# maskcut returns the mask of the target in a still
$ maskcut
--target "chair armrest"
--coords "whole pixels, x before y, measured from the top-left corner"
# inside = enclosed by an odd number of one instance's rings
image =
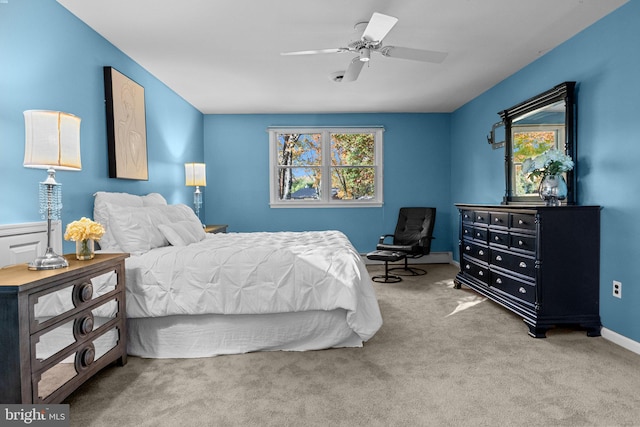
[[[394,237],[394,235],[392,234],[388,234],[380,236],[378,244],[382,244],[387,237]]]

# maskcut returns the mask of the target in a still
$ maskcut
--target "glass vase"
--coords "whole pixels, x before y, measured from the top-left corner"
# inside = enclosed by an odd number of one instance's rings
[[[85,240],[80,240],[76,241],[76,258],[79,260],[88,260],[93,259],[95,255],[94,246],[94,239],[87,239]]]
[[[541,198],[545,203],[546,206],[561,206],[562,202],[566,199],[568,191],[566,182],[562,174],[558,174],[554,175],[545,175],[541,181],[539,188],[539,194]]]

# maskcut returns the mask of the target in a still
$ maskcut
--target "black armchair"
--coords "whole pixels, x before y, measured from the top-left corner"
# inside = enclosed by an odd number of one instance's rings
[[[405,207],[400,208],[398,220],[394,234],[389,234],[381,236],[375,249],[379,250],[405,253],[404,266],[388,269],[395,270],[398,275],[398,270],[402,270],[406,273],[400,275],[423,275],[427,272],[422,269],[409,267],[408,262],[408,258],[418,258],[430,253],[431,244],[433,231],[435,222],[436,208],[430,207]],[[389,238],[392,238],[392,243],[385,243]]]

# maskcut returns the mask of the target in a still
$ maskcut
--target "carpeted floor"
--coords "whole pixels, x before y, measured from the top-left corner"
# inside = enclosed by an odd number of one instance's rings
[[[401,426],[640,426],[640,356],[600,338],[588,338],[583,331],[559,329],[549,331],[547,339],[532,339],[521,319],[467,289],[453,290],[453,278],[458,269],[451,265],[426,265],[429,274],[394,284],[375,284],[384,322],[382,328],[363,348],[326,350],[310,352],[268,352],[200,359],[145,359],[130,357],[127,366],[107,368],[69,397],[72,426]],[[371,274],[379,273],[383,266],[369,266]]]

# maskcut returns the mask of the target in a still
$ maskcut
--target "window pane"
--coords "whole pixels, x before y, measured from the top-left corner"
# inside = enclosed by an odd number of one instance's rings
[[[374,165],[374,161],[375,135],[371,133],[363,133],[345,134],[331,133],[331,142],[332,165],[337,166],[349,166]]]
[[[297,200],[312,199],[317,199],[321,197],[320,189],[321,183],[321,168],[317,167],[305,168],[307,167],[278,167],[278,186],[277,193],[280,200],[286,200],[293,199]]]
[[[341,200],[362,200],[373,199],[375,196],[375,168],[371,167],[359,168],[340,167],[338,168],[332,168],[332,181],[331,198]]]
[[[277,134],[278,154],[278,164],[284,166],[317,165],[321,165],[321,134]]]

